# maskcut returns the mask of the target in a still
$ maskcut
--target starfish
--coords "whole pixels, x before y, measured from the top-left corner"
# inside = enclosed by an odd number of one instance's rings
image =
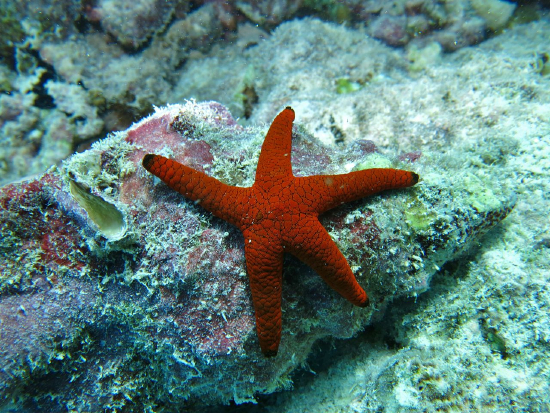
[[[267,357],[275,356],[278,351],[282,328],[282,281],[283,257],[285,252],[291,253],[314,269],[329,286],[354,305],[364,307],[368,305],[369,301],[366,293],[356,280],[347,261],[318,219],[319,214],[344,203],[359,199],[385,190],[412,186],[419,181],[416,173],[402,170],[377,168],[351,172],[346,174],[296,177],[292,174],[291,157],[292,126],[295,116],[293,109],[287,106],[275,119],[269,129],[261,149],[254,184],[246,188],[229,186],[208,175],[160,155],[148,154],[143,157],[143,167],[190,200],[195,201],[212,214],[238,227],[244,235],[246,264],[255,313],[257,334],[262,352]]]

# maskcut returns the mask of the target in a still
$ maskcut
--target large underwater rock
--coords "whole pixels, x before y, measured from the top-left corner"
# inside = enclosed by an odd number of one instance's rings
[[[20,411],[66,411],[66,406],[83,411],[97,411],[106,407],[136,411],[149,407],[157,411],[177,411],[188,406],[250,401],[258,393],[268,393],[290,384],[290,374],[305,361],[315,342],[327,336],[349,338],[382,316],[395,298],[420,294],[429,288],[431,277],[440,267],[467,251],[483,233],[504,218],[513,206],[513,198],[497,185],[491,188],[473,175],[457,177],[440,172],[445,169],[420,152],[383,156],[370,141],[358,141],[346,148],[323,147],[303,130],[298,112],[293,134],[292,164],[295,175],[338,173],[372,167],[394,167],[417,171],[422,181],[413,188],[391,191],[343,206],[323,215],[322,221],[348,260],[358,280],[370,296],[372,305],[363,309],[354,307],[328,287],[311,269],[292,258],[285,260],[283,295],[283,334],[278,356],[268,360],[260,353],[246,272],[242,234],[234,227],[216,218],[173,191],[141,168],[142,155],[152,152],[168,156],[235,186],[250,186],[267,126],[243,129],[224,107],[214,102],[190,103],[162,108],[125,131],[115,133],[35,180],[0,187],[0,330],[0,406],[17,395]]]

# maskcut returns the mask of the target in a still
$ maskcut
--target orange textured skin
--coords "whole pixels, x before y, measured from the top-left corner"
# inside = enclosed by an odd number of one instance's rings
[[[244,233],[246,262],[256,319],[257,332],[261,349],[264,355],[273,356],[277,354],[281,336],[282,269],[284,252],[291,253],[313,268],[328,285],[353,304],[362,307],[369,305],[367,295],[357,282],[345,258],[318,219],[319,214],[338,205],[390,189],[409,187],[418,182],[418,175],[413,172],[393,169],[371,169],[339,175],[324,175],[305,177],[294,177],[292,173],[291,160],[292,125],[295,117],[294,111],[288,106],[274,120],[263,143],[253,186],[248,188],[232,187],[191,168],[161,156],[149,154],[144,157],[143,166],[173,189],[190,199],[196,201],[208,211],[238,227]]]

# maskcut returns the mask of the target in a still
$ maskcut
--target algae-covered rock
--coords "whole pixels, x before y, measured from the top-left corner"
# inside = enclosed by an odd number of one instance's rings
[[[128,47],[137,48],[156,33],[164,29],[174,14],[176,9],[178,9],[178,13],[183,14],[188,10],[188,0],[142,0],[136,1],[120,0],[116,1],[106,0],[99,0],[96,8],[88,12],[90,18],[100,20],[104,29],[111,34],[122,44]]]
[[[485,20],[488,27],[492,30],[499,30],[503,28],[510,19],[517,5],[512,2],[501,0],[471,0],[472,6],[479,16]]]
[[[305,361],[315,342],[324,337],[350,337],[381,316],[396,297],[415,296],[429,288],[431,278],[439,267],[468,250],[478,237],[506,216],[513,206],[513,198],[496,184],[480,195],[475,180],[438,179],[441,168],[418,153],[413,163],[386,156],[387,165],[418,171],[422,180],[415,188],[392,191],[338,208],[322,216],[322,222],[347,258],[357,278],[371,298],[372,305],[364,309],[354,307],[327,286],[310,268],[292,259],[286,260],[283,287],[283,335],[278,357],[268,360],[259,352],[244,258],[244,240],[237,229],[209,214],[153,178],[140,166],[144,154],[151,152],[166,155],[232,185],[250,186],[266,127],[242,129],[223,106],[213,102],[200,104],[190,103],[165,107],[123,132],[116,133],[35,180],[0,188],[0,226],[3,236],[0,242],[0,303],[3,333],[0,337],[0,360],[3,365],[0,393],[3,401],[18,393],[21,407],[31,403],[43,410],[56,411],[67,404],[80,411],[96,411],[106,407],[117,410],[181,411],[184,407],[253,400],[256,393],[270,393],[291,383],[290,374]],[[340,150],[323,147],[302,130],[298,111],[292,151],[293,172],[299,176],[326,173],[343,173],[369,165],[369,157],[382,158],[371,142],[360,142]],[[98,211],[120,225],[116,236],[109,235],[97,220]],[[17,338],[19,328],[26,332]]]

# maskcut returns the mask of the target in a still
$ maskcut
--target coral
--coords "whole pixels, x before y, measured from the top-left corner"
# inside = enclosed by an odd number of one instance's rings
[[[71,132],[75,140],[84,140],[96,137],[102,132],[104,123],[98,116],[98,112],[97,107],[91,105],[89,95],[82,87],[72,84],[50,81],[46,82],[45,87],[48,93],[53,99],[56,109],[66,114],[68,122],[71,126]]]
[[[235,0],[235,7],[248,18],[255,23],[268,27],[272,27],[279,24],[285,20],[291,18],[301,6],[303,0]]]
[[[311,8],[313,14],[317,14],[333,21],[346,21],[354,25],[364,24],[371,35],[393,46],[402,46],[411,43],[419,43],[421,47],[431,41],[436,41],[446,50],[454,50],[474,44],[487,38],[487,28],[494,32],[502,29],[511,18],[516,6],[511,2],[500,0],[465,0],[449,2],[445,2],[434,0],[400,0],[391,2],[379,0],[345,0],[341,1],[305,2],[307,7]]]
[[[289,373],[305,361],[315,341],[326,336],[351,337],[363,326],[380,317],[397,297],[414,296],[427,289],[435,270],[469,249],[476,239],[505,216],[514,203],[497,183],[484,187],[484,193],[477,196],[470,181],[462,185],[454,179],[432,182],[440,173],[428,173],[425,155],[415,161],[415,167],[426,180],[412,194],[390,193],[335,210],[321,218],[371,297],[375,308],[353,309],[306,267],[292,261],[284,274],[284,307],[293,309],[285,314],[285,338],[275,361],[265,361],[258,348],[250,294],[245,270],[243,240],[235,228],[207,215],[197,206],[155,182],[139,165],[146,152],[162,153],[188,165],[200,165],[208,174],[238,186],[250,185],[265,127],[242,129],[219,103],[188,103],[160,109],[126,131],[116,133],[35,180],[1,188],[1,221],[0,267],[10,269],[2,273],[0,299],[6,333],[1,335],[3,374],[1,396],[4,400],[18,390],[18,404],[53,411],[68,405],[77,410],[119,409],[178,411],[190,405],[253,400],[255,392],[271,392],[289,383]],[[299,127],[294,132],[293,163],[295,175],[348,172],[372,156],[381,156],[370,143],[358,144],[341,151],[322,147]],[[70,194],[71,181],[86,190],[86,198],[112,206],[124,217],[128,229],[121,239],[109,239],[93,222],[93,217]],[[415,205],[414,217],[403,215],[410,205]],[[25,334],[17,341],[14,333],[24,326]],[[417,224],[430,216],[430,225]],[[388,159],[395,167],[406,166]]]
[[[510,19],[516,7],[516,4],[503,0],[471,0],[472,6],[479,16],[484,19],[488,28],[494,31],[501,30],[507,23]]]
[[[230,25],[235,25],[225,15],[223,5],[207,4],[188,14],[188,1],[157,1],[123,2],[105,1],[81,7],[80,2],[57,2],[53,5],[45,5],[40,0],[31,3],[42,12],[28,17],[28,10],[19,3],[9,3],[1,8],[7,12],[3,20],[10,34],[3,37],[0,53],[6,63],[1,69],[0,90],[11,93],[1,95],[1,138],[6,144],[0,157],[0,182],[8,182],[43,171],[49,166],[65,158],[75,149],[80,149],[101,136],[104,130],[110,131],[128,128],[133,120],[151,112],[153,104],[165,104],[173,86],[176,70],[188,57],[192,50],[208,50]]]
[[[0,23],[3,29],[3,33],[0,39],[0,57],[3,62],[7,62],[11,66],[15,66],[13,61],[14,57],[13,49],[15,44],[23,41],[26,36],[19,20],[11,14],[13,11],[12,7],[8,6],[5,2],[1,2],[0,7],[2,7],[3,12],[0,18]]]
[[[13,48],[15,43],[23,42],[25,35],[32,39],[38,43],[41,39],[50,38],[65,39],[76,32],[74,23],[78,18],[81,8],[81,0],[64,0],[53,2],[46,0],[34,0],[30,3],[14,2],[3,0],[0,3],[2,11],[2,27],[6,29],[2,37],[2,47]],[[40,12],[33,13],[29,13],[28,6]]]
[[[236,116],[244,116],[246,107],[234,97],[242,94],[244,90],[254,90],[258,103],[251,105],[250,122],[270,122],[276,113],[278,105],[292,97],[292,106],[301,113],[307,127],[326,143],[332,143],[335,137],[328,127],[331,115],[344,117],[348,115],[343,113],[335,114],[323,109],[327,102],[340,102],[336,107],[350,101],[350,94],[336,92],[360,88],[353,93],[356,97],[362,92],[368,94],[369,86],[378,78],[403,66],[402,60],[393,52],[379,42],[361,33],[314,19],[305,19],[281,24],[268,39],[242,53],[242,46],[228,47],[205,59],[189,62],[185,69],[185,75],[180,78],[177,85],[172,92],[170,101],[175,102],[187,97],[192,97],[198,100],[218,100],[227,105]],[[311,108],[316,102],[323,102],[319,108]],[[343,85],[335,84],[336,79],[344,79]],[[296,62],[304,61],[304,67],[300,68]],[[341,119],[335,118],[339,127]]]
[[[38,69],[30,76],[20,76],[8,86],[11,90],[7,93],[3,93],[0,98],[0,183],[4,183],[40,173],[53,164],[57,164],[63,159],[69,156],[77,139],[75,135],[75,123],[65,113],[41,108],[37,105],[38,96],[34,91],[45,73],[44,69]]]
[[[111,34],[124,46],[135,48],[139,47],[156,33],[164,29],[177,9],[178,15],[180,16],[184,15],[188,8],[188,0],[120,0],[116,1],[110,0],[100,0],[95,8],[88,9],[88,13],[93,16],[94,20],[100,21],[104,30]]]
[[[406,16],[399,16],[383,15],[376,19],[370,24],[369,29],[372,36],[383,41],[392,46],[402,46],[408,43],[410,39],[406,29],[407,24],[407,20]]]
[[[437,61],[438,49],[429,45],[439,44],[444,51],[456,50],[485,40],[488,36],[500,33],[514,17],[514,5],[506,1],[492,0],[442,2],[434,0],[402,0],[387,2],[376,0],[312,1],[233,1],[205,0],[190,2],[186,0],[92,1],[66,0],[53,3],[42,0],[33,0],[28,6],[41,12],[29,15],[26,3],[4,1],[2,23],[5,32],[0,45],[0,54],[11,75],[22,81],[40,71],[45,71],[33,88],[35,101],[25,103],[28,112],[34,111],[29,105],[42,109],[34,137],[24,139],[32,149],[59,145],[58,155],[39,154],[40,161],[34,162],[34,154],[20,153],[22,160],[1,162],[3,183],[37,172],[65,157],[74,149],[81,150],[106,132],[126,129],[132,121],[151,113],[153,105],[176,103],[188,98],[215,99],[227,105],[235,115],[256,122],[266,122],[274,116],[274,107],[257,109],[265,100],[279,101],[278,86],[271,78],[283,72],[272,67],[271,56],[281,53],[297,59],[308,59],[308,64],[325,60],[331,64],[324,73],[309,73],[310,68],[300,71],[287,86],[293,90],[305,90],[304,84],[317,82],[318,91],[308,89],[317,101],[330,100],[324,82],[332,83],[337,79],[345,79],[355,87],[368,85],[390,66],[401,67],[401,59],[389,59],[387,51],[382,58],[373,53],[372,40],[364,37],[365,32],[393,46],[410,45],[411,70],[421,70]],[[307,122],[312,128],[321,130],[324,142],[347,142],[358,138],[358,130],[347,130],[342,123],[351,113],[331,120],[332,113],[323,112],[317,123]],[[293,22],[299,29],[280,46],[282,22],[307,15],[314,15],[346,24],[349,30],[322,30],[319,23],[308,19]],[[27,131],[26,115],[10,120],[16,129]],[[60,131],[59,137],[49,132],[47,124],[55,124]],[[213,48],[218,52],[209,59],[201,58]],[[13,83],[2,81],[0,89],[13,88]],[[336,85],[337,94],[351,89]],[[270,35],[257,27],[274,33],[273,38],[264,42]],[[199,74],[188,76],[202,65]],[[54,118],[42,125],[41,119]],[[252,37],[250,26],[256,26]]]

